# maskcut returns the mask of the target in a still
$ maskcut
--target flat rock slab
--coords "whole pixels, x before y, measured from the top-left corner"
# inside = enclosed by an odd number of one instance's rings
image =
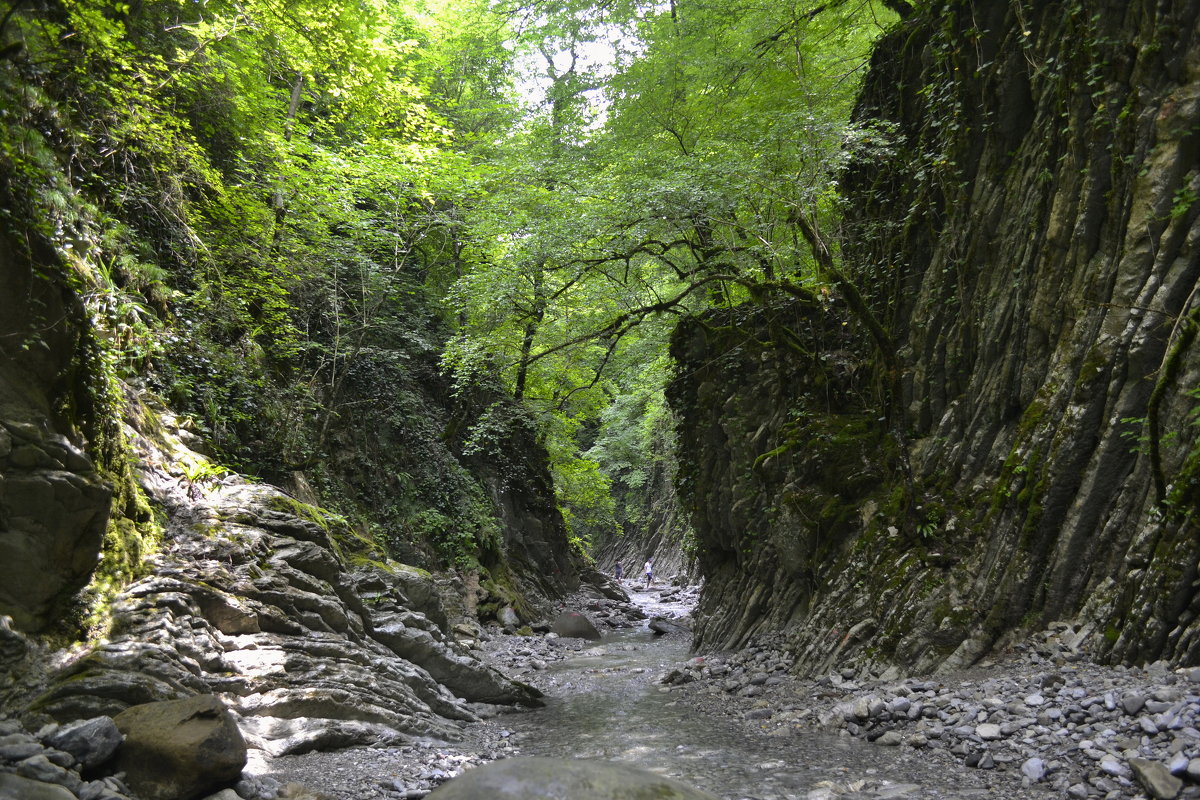
[[[499,761],[469,770],[431,793],[429,800],[638,800],[642,798],[657,800],[718,800],[714,796],[677,781],[628,765],[610,762],[545,758],[514,758]]]

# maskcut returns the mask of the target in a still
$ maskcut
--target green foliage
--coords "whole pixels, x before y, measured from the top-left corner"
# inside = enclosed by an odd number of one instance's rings
[[[462,208],[461,274],[446,296],[459,330],[443,358],[461,388],[498,372],[513,395],[530,406],[551,459],[560,505],[574,535],[647,522],[644,498],[652,475],[670,462],[661,391],[667,373],[661,360],[672,317],[763,296],[769,290],[799,291],[831,280],[812,256],[823,228],[834,226],[835,180],[848,139],[863,153],[887,154],[885,135],[853,130],[847,123],[858,71],[888,14],[870,4],[781,4],[775,7],[739,1],[718,5],[684,2],[648,9],[629,3],[553,2],[513,8],[522,25],[515,48],[529,105],[521,122],[488,148],[488,168],[479,173],[481,192]]]
[[[115,4],[94,0],[53,0],[35,14],[18,3],[1,34],[24,43],[18,56],[0,63],[3,159],[28,195],[28,207],[1,212],[35,223],[74,268],[101,344],[97,352],[109,395],[120,396],[119,380],[145,375],[175,408],[189,414],[215,451],[212,471],[188,476],[197,483],[217,477],[224,465],[277,478],[296,468],[309,469],[332,502],[371,521],[380,541],[463,565],[498,534],[490,499],[441,444],[433,360],[441,334],[428,306],[458,273],[453,256],[462,224],[454,205],[477,192],[479,133],[452,128],[504,124],[510,57],[502,45],[507,29],[483,2],[426,6],[398,0],[342,0],[332,3],[239,2]],[[360,441],[354,460],[342,456],[348,428],[360,419],[401,448]],[[347,497],[345,475],[370,467],[392,494],[380,503],[374,481],[361,480]],[[407,469],[413,478],[407,483],[386,476]]]
[[[670,425],[660,393],[668,372],[663,352],[674,317],[746,299],[784,283],[794,288],[827,280],[814,265],[809,231],[833,224],[833,183],[858,67],[877,28],[871,4],[708,4],[678,0],[670,9],[585,0],[505,6],[483,0],[425,3],[414,0],[222,0],[116,4],[102,0],[50,0],[36,14],[18,4],[2,35],[23,41],[23,53],[0,64],[3,163],[26,190],[32,218],[80,277],[110,384],[144,374],[173,407],[191,416],[214,450],[214,462],[275,479],[303,469],[335,505],[362,520],[396,555],[413,549],[468,568],[499,536],[490,499],[439,439],[461,440],[464,459],[504,464],[514,437],[527,436],[547,451],[559,506],[580,551],[595,534],[647,522],[641,493],[671,471]],[[520,405],[487,401],[468,414],[498,379]],[[454,398],[435,369],[449,326],[454,335],[440,362],[452,375]]]

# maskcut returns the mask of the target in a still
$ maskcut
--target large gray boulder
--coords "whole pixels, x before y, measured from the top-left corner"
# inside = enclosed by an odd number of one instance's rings
[[[714,796],[677,781],[628,765],[610,762],[540,758],[514,758],[496,762],[472,769],[435,790],[428,796],[430,800],[715,800]]]
[[[127,738],[117,752],[115,764],[118,771],[126,772],[126,783],[142,800],[188,800],[205,796],[234,783],[240,776],[247,759],[246,746],[232,715],[214,695],[200,695],[194,697],[130,707],[113,718],[117,727]]]
[[[580,638],[592,640],[601,640],[601,634],[586,616],[579,612],[567,610],[558,615],[551,624],[551,631],[561,637],[570,638]]]

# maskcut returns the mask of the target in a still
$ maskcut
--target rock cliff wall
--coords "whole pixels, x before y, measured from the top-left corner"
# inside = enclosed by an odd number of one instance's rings
[[[696,439],[697,471],[680,479],[693,510],[707,584],[698,634],[702,647],[732,646],[766,630],[786,631],[806,670],[848,663],[897,663],[926,670],[970,664],[1012,635],[1060,618],[1076,621],[1076,643],[1114,661],[1200,661],[1197,579],[1198,451],[1196,420],[1200,351],[1192,344],[1200,319],[1200,2],[950,3],[914,12],[880,43],[856,115],[874,128],[872,157],[860,157],[844,178],[849,220],[843,240],[850,271],[893,340],[901,375],[888,375],[873,344],[821,341],[831,322],[772,332],[773,310],[751,312],[735,334],[723,319],[679,330],[674,347],[684,375],[712,361],[673,390],[685,441]],[[824,414],[815,414],[809,396],[835,385]],[[815,310],[789,309],[794,318],[820,319]]]
[[[56,261],[51,253],[38,251],[36,240],[22,239],[0,230],[0,606],[22,630],[41,631],[63,613],[73,594],[87,582],[97,564],[109,514],[111,488],[98,474],[91,458],[83,452],[85,428],[96,423],[89,397],[84,388],[88,377],[82,354],[85,349],[84,310],[77,295],[55,276]],[[6,184],[0,187],[0,203],[10,208],[12,199]]]

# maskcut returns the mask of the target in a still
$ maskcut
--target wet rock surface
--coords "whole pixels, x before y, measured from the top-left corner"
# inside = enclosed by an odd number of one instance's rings
[[[1052,630],[996,661],[953,676],[931,678],[837,670],[815,680],[792,676],[793,658],[776,642],[765,641],[734,653],[689,655],[689,613],[696,590],[667,587],[632,591],[634,603],[578,595],[562,606],[582,609],[605,635],[600,643],[548,633],[549,619],[535,622],[529,635],[506,634],[498,625],[457,630],[476,654],[512,677],[545,693],[544,709],[466,702],[450,736],[375,741],[371,746],[281,755],[254,746],[238,783],[213,800],[405,800],[424,797],[472,767],[515,757],[599,759],[637,766],[728,800],[830,800],[834,798],[938,800],[1002,797],[1023,800],[1051,797],[1118,800],[1200,797],[1200,733],[1195,726],[1200,704],[1200,670],[1171,670],[1160,664],[1137,670],[1095,666],[1070,647],[1070,629]],[[82,768],[83,751],[67,753],[70,727],[52,725],[34,735],[12,720],[0,720],[0,778],[50,798],[134,798],[120,773],[102,778]],[[653,618],[678,629],[656,637],[648,625]]]
[[[518,758],[494,763],[469,772],[432,793],[430,797],[439,800],[621,800],[634,797],[652,797],[658,800],[717,800],[713,796],[651,772],[615,763],[544,758]]]
[[[502,709],[479,709],[489,719],[463,726],[464,739],[452,745],[428,743],[390,750],[354,750],[287,757],[262,766],[269,781],[297,781],[339,797],[388,798],[419,797],[473,765],[516,756],[550,756],[618,760],[673,777],[727,800],[854,799],[1093,798],[1198,797],[1200,769],[1187,776],[1197,739],[1192,724],[1198,687],[1190,671],[1109,668],[1090,664],[1062,643],[1066,631],[1050,632],[999,661],[956,675],[930,679],[834,672],[814,681],[791,676],[792,657],[770,641],[730,654],[689,655],[687,633],[655,636],[631,613],[629,627],[611,628],[600,644],[545,635],[514,637],[493,631],[482,644],[493,661],[546,692],[547,708],[490,716]],[[663,618],[686,629],[691,595],[657,591],[632,593],[649,617]],[[1140,721],[1148,714],[1169,726],[1151,736]]]

